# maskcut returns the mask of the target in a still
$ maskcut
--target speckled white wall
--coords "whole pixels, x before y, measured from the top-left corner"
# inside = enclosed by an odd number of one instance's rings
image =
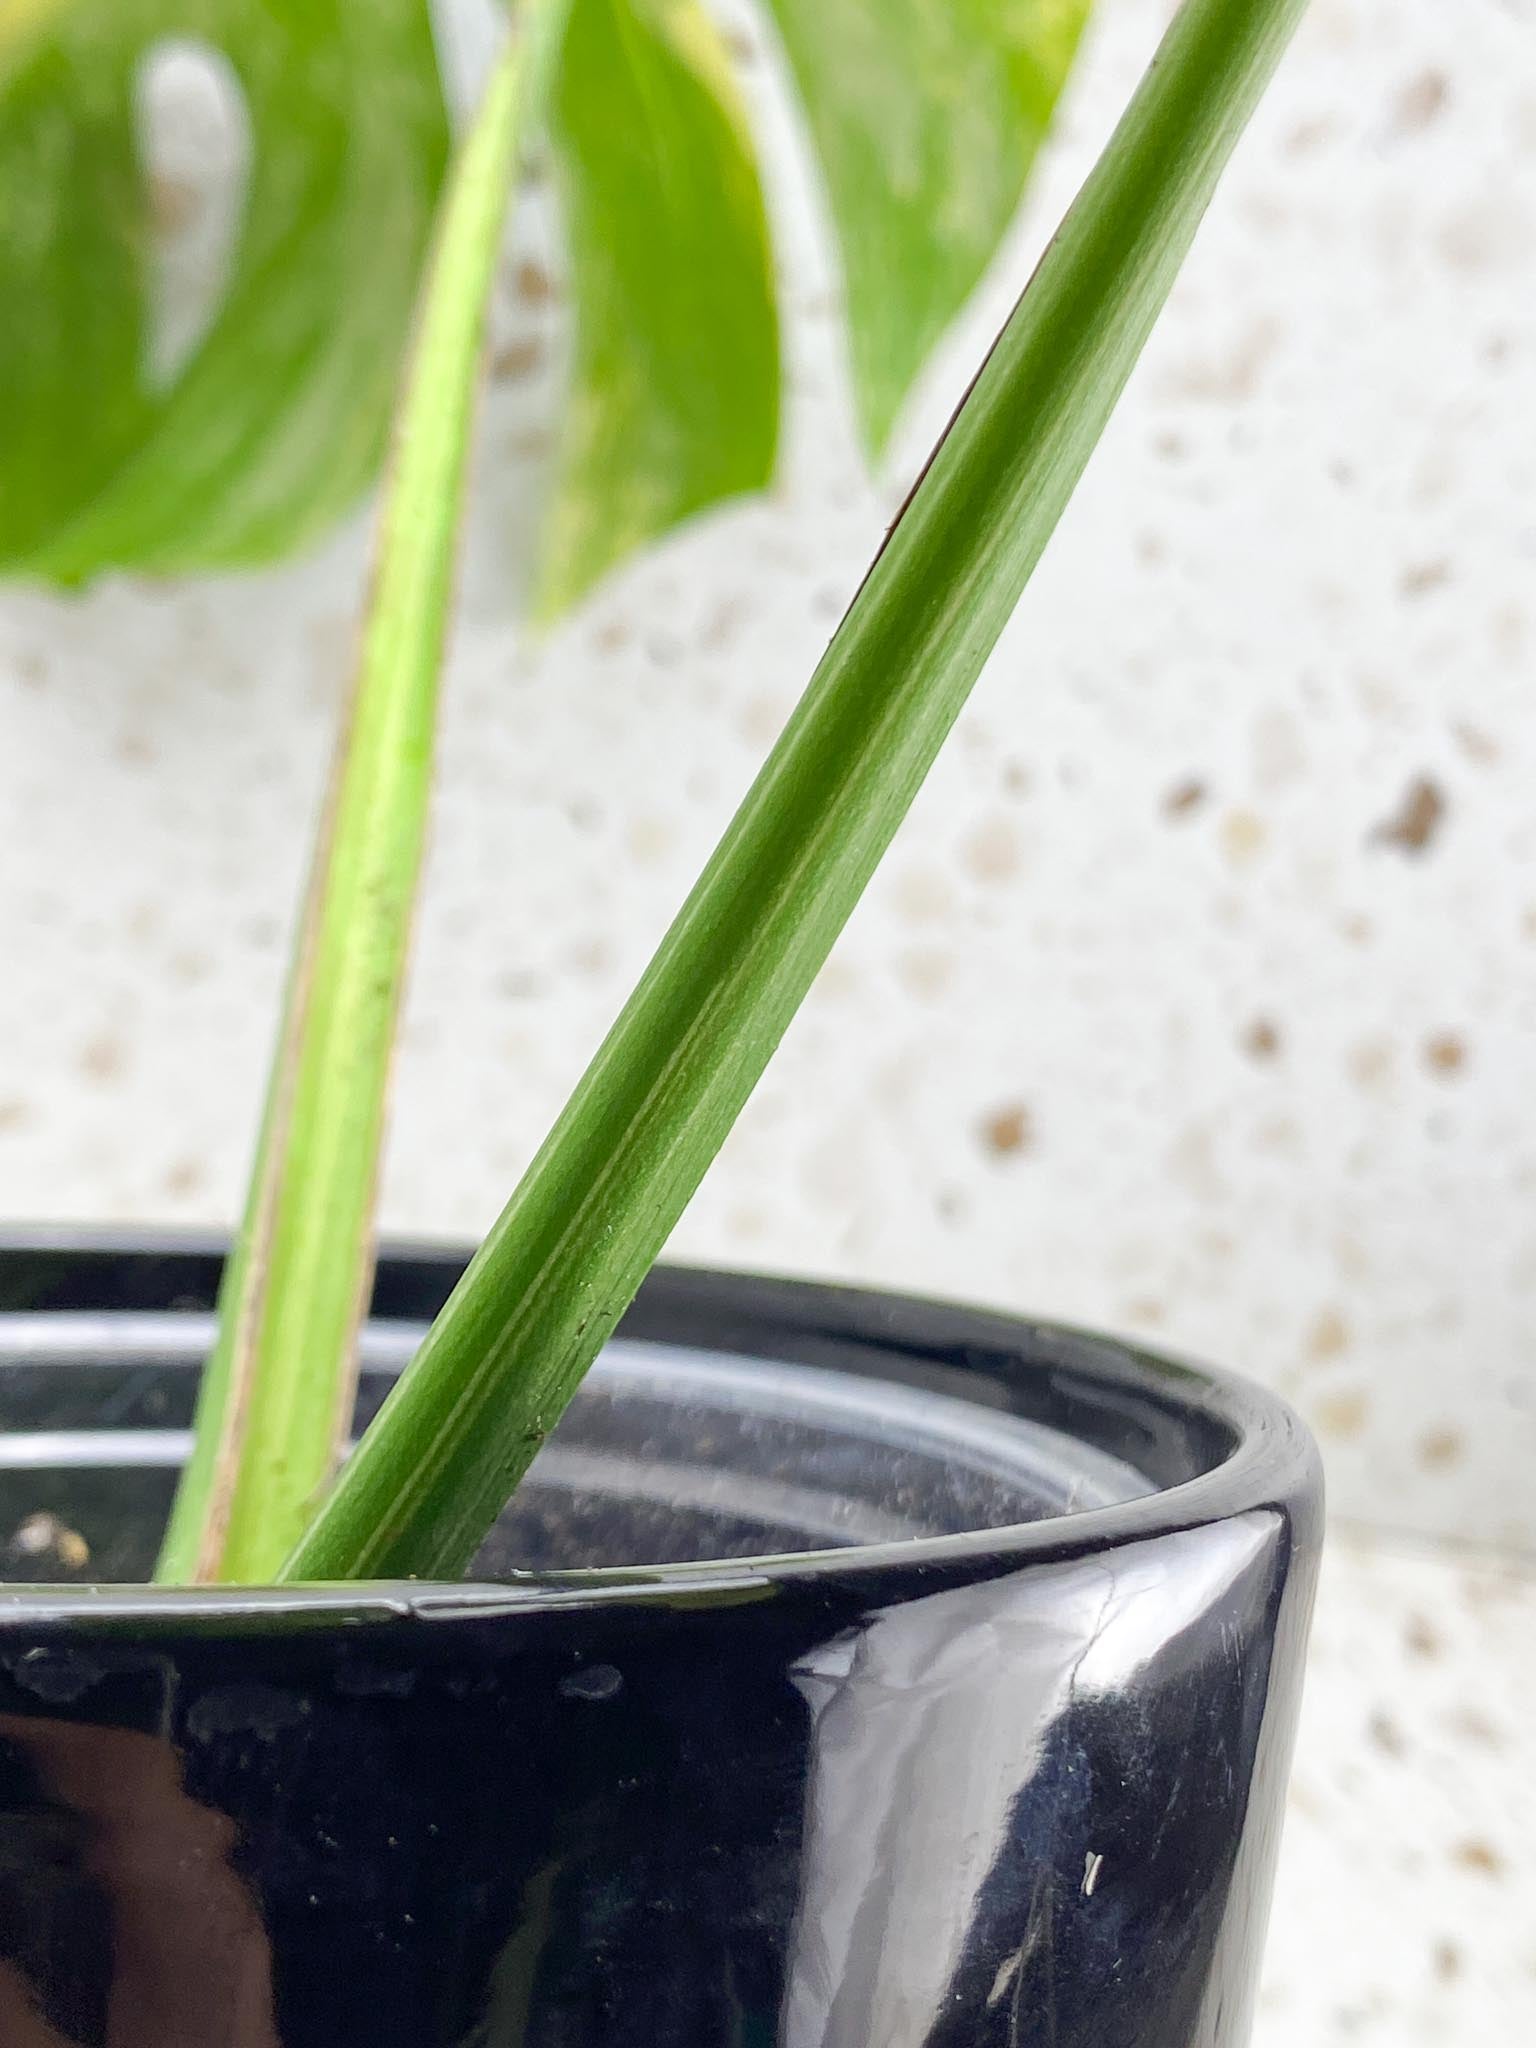
[[[1325,1439],[1336,1507],[1380,1523],[1536,1547],[1536,827],[1531,665],[1536,652],[1536,48],[1527,0],[1320,0],[1238,159],[1118,418],[946,757],[675,1245],[676,1255],[896,1283],[1103,1323],[1236,1364],[1285,1388]],[[465,1234],[486,1224],[702,860],[822,646],[909,473],[1120,105],[1166,14],[1158,0],[1106,0],[1027,216],[990,286],[925,381],[887,478],[872,486],[856,459],[816,214],[762,60],[751,76],[774,167],[793,359],[792,430],[774,497],[709,520],[634,567],[542,646],[519,627],[514,593],[530,474],[544,452],[558,346],[537,245],[514,256],[448,704],[442,794],[385,1198],[391,1228]],[[365,542],[362,520],[314,558],[270,575],[174,588],[121,580],[72,599],[12,588],[0,595],[0,1030],[0,1213],[15,1218],[224,1221],[236,1206],[294,886],[349,638]]]

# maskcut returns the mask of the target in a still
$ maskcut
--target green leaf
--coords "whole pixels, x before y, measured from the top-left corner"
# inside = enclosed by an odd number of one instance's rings
[[[798,708],[688,901],[514,1195],[285,1568],[284,1577],[317,1579],[460,1572],[555,1422],[692,1195],[910,804],[1065,507],[1172,283],[1223,165],[1304,6],[1304,0],[1186,0],[1146,77],[865,580]]]
[[[243,1228],[221,1290],[219,1337],[200,1389],[195,1440],[159,1565],[160,1578],[265,1580],[288,1552],[332,1467],[353,1406],[355,1332],[371,1283],[373,1202],[390,1061],[430,794],[436,710],[487,305],[513,173],[545,102],[564,0],[530,0],[458,158],[427,276],[385,495],[373,591],[358,671],[316,849]]]
[[[571,13],[552,127],[576,314],[575,358],[557,477],[548,511],[536,603],[545,618],[570,606],[627,553],[717,500],[762,487],[773,472],[779,409],[779,356],[771,255],[755,162],[719,39],[697,0],[583,0]]]
[[[0,563],[71,582],[117,566],[164,572],[254,563],[282,554],[348,508],[373,477],[385,440],[403,342],[445,160],[448,138],[425,0],[0,0]],[[191,39],[226,58],[245,100],[252,146],[250,182],[225,296],[207,333],[167,390],[149,376],[149,274],[155,203],[140,165],[132,99],[144,58],[168,39]]]
[[[1090,0],[769,0],[804,105],[841,251],[854,380],[863,431],[872,454],[882,451],[902,400],[933,345],[978,282],[1014,214],[1075,52]]]

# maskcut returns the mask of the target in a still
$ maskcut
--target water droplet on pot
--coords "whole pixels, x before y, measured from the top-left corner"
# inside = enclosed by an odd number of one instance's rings
[[[623,1676],[615,1667],[605,1664],[595,1664],[572,1673],[560,1681],[558,1691],[562,1698],[591,1702],[601,1702],[614,1698],[623,1687]]]

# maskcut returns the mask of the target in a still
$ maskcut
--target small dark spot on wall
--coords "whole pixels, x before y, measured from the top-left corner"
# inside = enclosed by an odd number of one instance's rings
[[[969,835],[962,848],[962,856],[968,871],[978,882],[999,883],[1007,880],[1017,872],[1021,861],[1021,852],[1015,832],[1004,818],[992,817],[981,821]]]
[[[572,941],[567,956],[572,967],[579,973],[599,975],[608,971],[613,961],[612,948],[606,938],[598,933]]]
[[[1443,1652],[1443,1642],[1438,1633],[1424,1616],[1413,1612],[1408,1617],[1405,1628],[1405,1643],[1410,1653],[1425,1660],[1437,1659]]]
[[[1137,1326],[1157,1328],[1166,1322],[1166,1310],[1162,1302],[1153,1297],[1137,1297],[1127,1302],[1125,1308],[1125,1321]]]
[[[1399,1757],[1403,1754],[1405,1746],[1401,1732],[1394,1720],[1383,1710],[1377,1709],[1370,1717],[1368,1724],[1368,1734],[1373,1745],[1384,1753],[1393,1757]]]
[[[1258,1061],[1272,1060],[1280,1053],[1282,1042],[1281,1033],[1276,1023],[1268,1017],[1260,1016],[1250,1021],[1241,1035],[1242,1049],[1252,1058]]]
[[[514,287],[518,297],[529,305],[546,305],[555,297],[555,288],[552,279],[542,265],[530,258],[524,258],[516,267],[514,274]]]
[[[1309,154],[1337,134],[1338,124],[1331,116],[1323,115],[1300,122],[1288,135],[1283,146],[1287,155],[1300,156]]]
[[[1396,96],[1392,116],[1392,129],[1399,134],[1417,133],[1428,127],[1444,109],[1449,95],[1449,82],[1444,73],[1432,68],[1419,74],[1405,85]]]
[[[106,1033],[101,1033],[88,1040],[81,1049],[79,1063],[82,1072],[90,1079],[101,1082],[110,1082],[121,1074],[126,1064],[126,1055],[121,1041]]]
[[[1462,1039],[1454,1032],[1443,1032],[1432,1035],[1425,1043],[1424,1050],[1425,1062],[1432,1072],[1442,1076],[1450,1076],[1460,1072],[1466,1063],[1466,1048]]]
[[[1340,1441],[1352,1440],[1362,1434],[1369,1419],[1370,1405],[1367,1396],[1359,1390],[1349,1390],[1325,1397],[1316,1403],[1312,1412],[1317,1428],[1322,1435]]]
[[[152,226],[157,235],[172,237],[186,230],[200,212],[204,195],[195,181],[161,172],[152,175],[147,182]]]
[[[1443,824],[1447,809],[1446,799],[1437,783],[1427,776],[1420,775],[1409,784],[1396,810],[1376,826],[1369,836],[1372,843],[1396,847],[1411,855],[1419,855],[1428,849]]]
[[[1313,1360],[1321,1362],[1337,1357],[1349,1347],[1350,1331],[1347,1321],[1336,1308],[1329,1307],[1321,1310],[1313,1321],[1306,1338],[1307,1355]]]
[[[1457,1844],[1452,1853],[1452,1859],[1461,1868],[1495,1879],[1502,1877],[1506,1868],[1505,1859],[1495,1847],[1482,1838],[1470,1837]]]
[[[493,985],[496,995],[513,1002],[536,999],[543,993],[544,984],[538,974],[528,969],[513,968],[505,970],[496,976]]]
[[[904,987],[913,995],[926,1000],[934,1000],[942,994],[952,977],[954,963],[951,955],[938,947],[907,947],[896,957],[895,970]]]
[[[1020,1102],[997,1108],[982,1120],[980,1136],[984,1150],[997,1157],[1010,1157],[1029,1151],[1034,1141],[1033,1119],[1027,1107]]]
[[[1163,815],[1169,819],[1180,819],[1190,816],[1202,807],[1209,797],[1207,785],[1199,778],[1189,777],[1173,785],[1164,796],[1162,804]]]
[[[1362,1041],[1350,1049],[1347,1061],[1347,1069],[1353,1084],[1367,1091],[1380,1089],[1390,1078],[1395,1058],[1395,1049],[1390,1039],[1374,1037]]]
[[[1431,1965],[1434,1976],[1439,1981],[1445,1983],[1454,1981],[1461,1975],[1463,1964],[1461,1952],[1457,1943],[1449,1938],[1441,1938],[1434,1944],[1431,1955]]]
[[[208,954],[196,949],[186,949],[173,955],[168,963],[169,972],[173,979],[187,985],[195,985],[208,979],[213,971],[213,963]]]
[[[725,597],[716,605],[701,632],[699,645],[706,651],[719,651],[727,646],[749,614],[749,606],[741,595],[731,595]]]
[[[1476,1706],[1464,1704],[1450,1716],[1450,1725],[1457,1738],[1497,1751],[1505,1746],[1504,1735],[1491,1719]]]
[[[32,1113],[28,1104],[18,1099],[0,1100],[0,1134],[22,1130],[31,1122]]]
[[[1465,721],[1453,721],[1451,729],[1453,734],[1463,751],[1469,759],[1481,766],[1493,766],[1500,758],[1500,747],[1490,736],[1474,725]]]
[[[1428,1470],[1444,1470],[1460,1462],[1464,1454],[1464,1441],[1459,1431],[1449,1427],[1438,1427],[1423,1434],[1419,1440],[1417,1452],[1419,1464]]]
[[[521,336],[510,341],[496,351],[490,362],[491,376],[498,381],[515,381],[526,377],[539,367],[544,355],[544,345],[536,336]]]
[[[188,1157],[174,1161],[166,1170],[163,1181],[165,1193],[174,1197],[184,1197],[198,1192],[206,1182],[206,1168],[200,1159]]]
[[[1416,599],[1444,586],[1451,580],[1452,570],[1449,560],[1445,558],[1436,558],[1405,566],[1399,578],[1399,592],[1406,599]]]

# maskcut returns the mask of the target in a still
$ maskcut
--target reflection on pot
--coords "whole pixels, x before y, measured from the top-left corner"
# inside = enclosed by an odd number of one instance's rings
[[[1215,2010],[1232,1991],[1221,1952],[1249,1792],[1265,1741],[1289,1749],[1289,1701],[1265,1735],[1279,1529],[1274,1515],[1255,1515],[900,1604],[802,1660],[792,1676],[814,1712],[802,1887],[791,1946],[781,2048],[975,2048],[987,2042],[1187,2044],[1217,2039]],[[1224,2009],[1221,2025],[1241,2038],[1241,2016]]]
[[[5,1714],[0,1716],[6,1834],[27,1837],[30,1854],[17,1859],[17,1881],[6,1884],[5,1951],[0,1967],[0,2040],[6,2048],[64,2048],[102,2040],[122,2048],[280,2048],[274,2024],[271,1951],[254,1898],[231,1862],[236,1830],[230,1818],[186,1796],[177,1752],[165,1738],[133,1730]],[[95,1954],[105,1966],[91,1973],[78,1968],[80,1950]]]

